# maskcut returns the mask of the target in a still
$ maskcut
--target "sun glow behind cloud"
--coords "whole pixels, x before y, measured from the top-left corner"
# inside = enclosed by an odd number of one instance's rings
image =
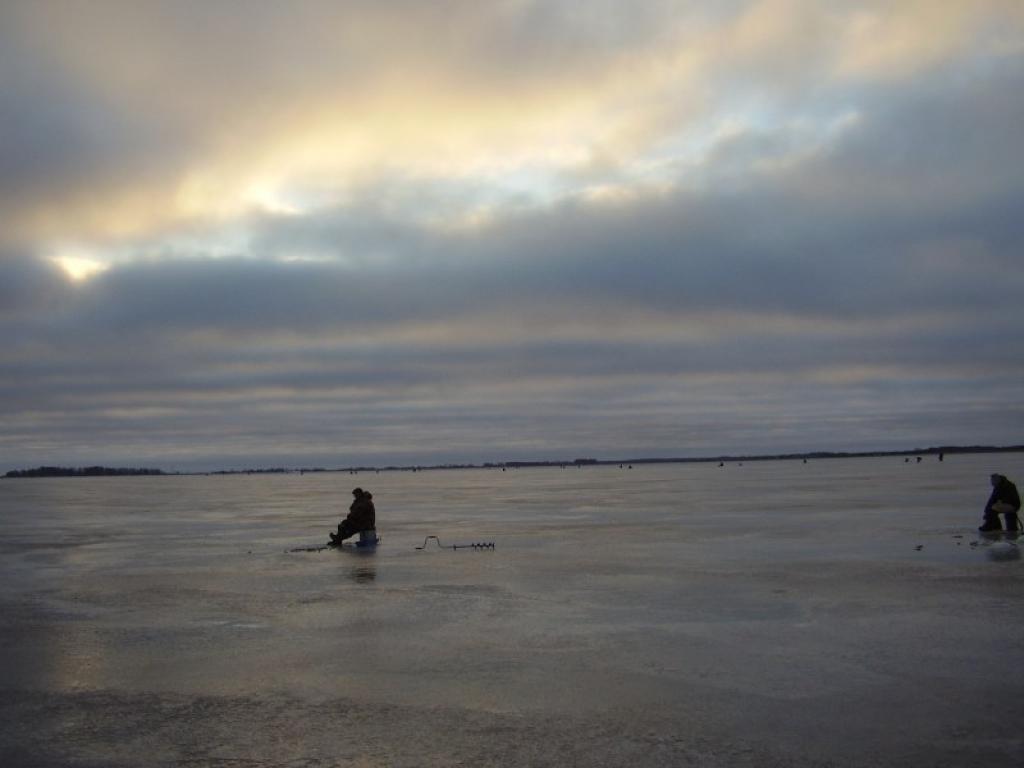
[[[762,0],[741,5],[735,14],[676,8],[666,17],[644,7],[632,13],[613,4],[600,12],[573,11],[558,4],[502,3],[489,10],[454,2],[455,20],[403,5],[401,12],[358,4],[299,3],[290,14],[260,5],[243,19],[223,8],[209,10],[208,30],[200,35],[185,21],[169,24],[134,4],[102,3],[88,11],[45,4],[37,14],[24,9],[15,16],[21,33],[45,47],[53,66],[72,74],[82,92],[150,124],[155,139],[178,132],[188,163],[156,164],[139,178],[96,179],[102,205],[94,192],[67,197],[58,217],[51,198],[19,223],[36,221],[50,235],[94,235],[100,240],[238,218],[254,209],[285,215],[345,204],[366,189],[385,190],[408,183],[462,185],[490,198],[489,206],[551,203],[604,190],[676,183],[681,168],[700,167],[720,143],[723,125],[745,123],[757,131],[785,130],[785,122],[835,120],[793,94],[802,81],[823,83],[833,76],[882,80],[926,68],[993,29],[976,21],[1000,13],[1010,22],[1022,18],[1012,3],[978,2],[870,4],[853,13],[841,5],[800,0]],[[519,38],[533,14],[567,35],[567,40]],[[239,61],[224,61],[222,33],[240,45]],[[450,211],[454,223],[480,209],[475,200]],[[434,30],[450,47],[422,43]],[[778,116],[764,111],[780,95]],[[148,45],[158,27],[162,41],[155,49]],[[415,217],[415,203],[403,213]]]
[[[99,259],[76,254],[65,253],[52,257],[52,261],[74,282],[83,282],[103,272],[109,268],[110,264]]]

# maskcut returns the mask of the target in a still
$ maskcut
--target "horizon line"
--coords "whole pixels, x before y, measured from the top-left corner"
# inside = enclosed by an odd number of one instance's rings
[[[612,459],[580,458],[569,460],[511,460],[502,462],[422,464],[353,465],[346,467],[252,467],[241,469],[221,469],[178,471],[168,471],[158,468],[89,466],[69,467],[54,465],[42,465],[29,469],[7,471],[2,477],[10,479],[20,479],[44,476],[177,476],[229,474],[273,474],[317,472],[416,471],[455,469],[486,469],[605,466],[613,465],[729,462],[883,457],[888,456],[916,456],[954,454],[997,453],[1024,452],[1024,444],[1003,446],[973,445],[932,446],[927,448],[853,451],[816,451],[764,454],[721,454],[713,456],[616,458]]]

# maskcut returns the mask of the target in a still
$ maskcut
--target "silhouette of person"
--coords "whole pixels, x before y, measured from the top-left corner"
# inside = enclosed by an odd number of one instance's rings
[[[375,530],[375,508],[372,501],[372,494],[357,487],[352,492],[354,499],[349,508],[349,513],[338,526],[337,533],[330,533],[330,546],[338,546],[344,540],[362,531]]]
[[[1008,478],[999,474],[991,474],[990,479],[993,490],[985,506],[983,524],[978,530],[983,531],[993,531],[1002,530],[999,515],[1004,515],[1006,519],[1007,530],[1012,531],[1020,530],[1020,522],[1017,514],[1020,509],[1021,503],[1017,488]]]

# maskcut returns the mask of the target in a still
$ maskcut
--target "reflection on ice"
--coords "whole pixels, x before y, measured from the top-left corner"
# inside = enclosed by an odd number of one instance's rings
[[[375,581],[376,577],[376,568],[373,566],[363,566],[361,567],[356,567],[351,569],[349,573],[352,580],[358,583],[366,583]]]

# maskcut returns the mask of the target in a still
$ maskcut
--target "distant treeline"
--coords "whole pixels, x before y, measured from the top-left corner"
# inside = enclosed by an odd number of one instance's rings
[[[145,468],[113,468],[97,466],[78,468],[55,467],[43,466],[34,469],[20,470],[14,470],[6,473],[7,478],[61,477],[125,476],[156,475],[164,474],[161,469]]]

